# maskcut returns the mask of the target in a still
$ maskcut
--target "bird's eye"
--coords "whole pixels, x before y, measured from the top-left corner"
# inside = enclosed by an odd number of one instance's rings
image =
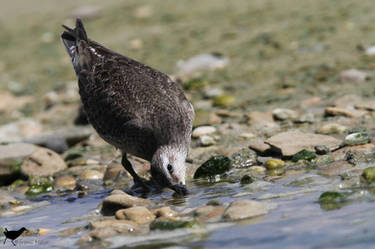
[[[174,172],[173,171],[173,166],[169,164],[168,164],[167,168],[170,173]]]

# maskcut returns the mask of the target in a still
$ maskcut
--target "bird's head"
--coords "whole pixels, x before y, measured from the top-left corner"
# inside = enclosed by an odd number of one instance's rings
[[[152,178],[156,183],[162,187],[166,187],[172,189],[177,193],[183,195],[189,194],[185,185],[185,176],[186,170],[185,161],[187,154],[187,150],[181,147],[177,146],[166,146],[164,147],[160,147],[153,156],[151,163],[151,172]]]

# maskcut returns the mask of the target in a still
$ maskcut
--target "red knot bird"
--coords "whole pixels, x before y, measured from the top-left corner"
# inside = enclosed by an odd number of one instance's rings
[[[186,170],[185,161],[190,147],[192,127],[194,116],[194,109],[178,85],[165,74],[134,60],[113,51],[88,38],[81,19],[77,19],[75,29],[62,25],[66,30],[61,34],[62,41],[71,59],[79,83],[79,92],[88,120],[102,138],[119,149],[122,153],[122,165],[132,176],[135,183],[144,183],[144,179],[138,176],[128,159],[127,153],[150,161],[151,165],[151,174],[153,182],[162,188],[167,187],[180,194],[187,194],[185,179]]]

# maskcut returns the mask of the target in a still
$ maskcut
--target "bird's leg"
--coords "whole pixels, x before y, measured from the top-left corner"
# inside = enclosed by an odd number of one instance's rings
[[[5,244],[7,239],[6,237],[3,244]]]
[[[138,183],[144,185],[144,179],[143,179],[137,175],[137,174],[134,170],[131,164],[127,158],[126,152],[125,154],[124,152],[122,156],[122,160],[121,162],[123,166],[130,174],[133,177],[134,183]]]
[[[16,245],[12,239],[11,241],[14,246],[16,246]]]

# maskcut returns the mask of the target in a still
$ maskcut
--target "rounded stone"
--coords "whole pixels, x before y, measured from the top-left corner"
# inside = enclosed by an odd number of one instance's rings
[[[76,186],[76,182],[75,178],[69,175],[64,175],[66,176],[61,176],[56,179],[55,178],[54,185],[55,189],[70,190],[74,190],[75,186]]]
[[[153,210],[153,214],[157,217],[161,217],[166,218],[174,217],[178,216],[178,212],[177,212],[173,210],[169,207],[163,207]]]
[[[210,134],[215,133],[217,129],[215,127],[211,126],[202,126],[195,128],[192,133],[192,137],[195,138],[201,137],[202,136]]]
[[[199,138],[199,142],[201,146],[208,146],[215,145],[216,143],[215,139],[213,137],[205,135],[204,135]]]
[[[103,174],[103,173],[96,170],[92,170],[88,169],[88,170],[83,171],[80,176],[81,179],[94,180],[102,180],[104,175]]]
[[[265,162],[265,167],[269,170],[280,168],[283,168],[285,166],[285,162],[283,160],[277,159],[270,159]]]
[[[39,147],[29,156],[24,160],[21,166],[21,170],[23,174],[30,176],[49,176],[54,174],[67,168],[67,167],[63,159],[58,154],[51,150],[44,148]]]
[[[231,203],[225,211],[222,217],[226,220],[233,220],[231,221],[245,219],[254,217],[266,214],[268,212],[267,211],[263,203],[257,201],[249,200],[239,200]]]
[[[144,224],[152,222],[155,218],[155,215],[149,211],[146,207],[140,206],[136,207],[133,207],[125,209],[121,209],[119,210],[115,213],[115,217],[118,219],[125,219],[133,221],[137,223],[138,224]]]
[[[121,194],[113,194],[107,197],[103,200],[102,206],[102,210],[101,210],[104,215],[114,215],[116,211],[120,209],[124,209],[136,206],[149,206],[153,203],[152,202],[146,199],[135,197],[125,193]]]

